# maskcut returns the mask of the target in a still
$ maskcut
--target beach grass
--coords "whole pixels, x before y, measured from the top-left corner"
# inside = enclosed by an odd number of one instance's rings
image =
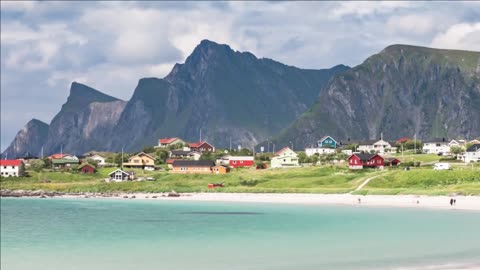
[[[150,193],[175,191],[182,192],[283,193],[323,193],[327,194],[352,192],[367,179],[374,176],[378,176],[370,181],[363,189],[353,194],[405,194],[444,195],[454,193],[468,195],[480,195],[480,166],[456,166],[453,170],[443,171],[435,171],[430,167],[413,168],[408,171],[388,168],[384,170],[350,170],[344,165],[325,165],[318,166],[284,169],[278,169],[256,170],[252,168],[233,169],[231,173],[219,175],[209,174],[172,174],[166,171],[152,171],[134,170],[137,177],[153,177],[157,181],[135,181],[107,183],[103,181],[114,168],[100,168],[96,174],[84,174],[68,172],[52,172],[48,171],[36,172],[29,172],[30,177],[12,178],[1,178],[0,184],[2,189],[19,190],[44,190],[74,193],[81,192],[141,192]],[[225,187],[211,189],[207,188],[209,183],[224,183]]]

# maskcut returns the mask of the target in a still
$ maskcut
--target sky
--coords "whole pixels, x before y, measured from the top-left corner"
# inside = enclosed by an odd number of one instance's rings
[[[200,41],[206,39],[230,45],[234,50],[251,52],[260,58],[264,57],[302,68],[327,68],[340,64],[352,66],[360,64],[368,57],[393,44],[406,44],[440,48],[480,51],[480,2],[359,2],[134,2],[66,2],[61,1],[23,2],[1,0],[1,151],[8,146],[16,134],[30,119],[35,118],[49,123],[67,99],[71,82],[75,81],[86,84],[107,94],[126,100],[130,98],[140,78],[166,76],[175,63],[182,63]]]

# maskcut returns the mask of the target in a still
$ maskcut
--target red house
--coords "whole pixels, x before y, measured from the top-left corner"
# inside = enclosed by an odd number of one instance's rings
[[[82,173],[88,174],[92,174],[95,173],[96,170],[95,167],[89,164],[86,163],[84,164],[79,167],[79,171]]]
[[[352,154],[348,159],[350,169],[376,168],[383,169],[385,164],[384,158],[377,154],[359,154],[355,153],[357,154]]]
[[[207,142],[205,141],[200,141],[202,142],[189,143],[189,149],[190,147],[191,151],[204,152],[213,152],[215,151],[215,147]]]
[[[217,164],[224,165],[228,166],[232,168],[245,167],[250,167],[255,165],[254,158],[253,156],[223,156],[217,160]]]

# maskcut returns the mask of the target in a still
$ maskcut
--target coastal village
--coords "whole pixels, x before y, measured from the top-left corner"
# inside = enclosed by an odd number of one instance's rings
[[[351,170],[360,170],[369,169],[382,170],[386,167],[396,167],[402,165],[402,155],[406,152],[419,155],[434,154],[446,161],[459,162],[468,164],[480,162],[480,140],[448,139],[442,138],[422,142],[409,138],[401,138],[395,141],[377,140],[351,141],[351,140],[341,141],[327,135],[319,139],[316,144],[299,151],[294,151],[293,146],[286,146],[277,151],[269,152],[270,148],[260,147],[260,151],[256,152],[246,148],[217,150],[214,145],[206,141],[202,141],[190,143],[180,138],[159,138],[157,146],[147,147],[141,152],[132,154],[122,153],[108,153],[90,152],[81,156],[65,153],[57,153],[44,158],[36,157],[29,154],[15,159],[5,159],[0,161],[1,177],[18,177],[25,176],[27,169],[35,169],[39,163],[43,163],[40,169],[47,169],[53,171],[72,171],[82,174],[95,174],[100,167],[112,168],[108,175],[104,178],[105,182],[116,182],[140,180],[151,181],[156,180],[151,177],[137,177],[134,171],[163,171],[173,174],[227,174],[236,169],[243,168],[250,168],[258,170],[297,168],[305,166],[314,166],[319,163],[324,162],[347,167]],[[411,162],[403,165],[405,169],[420,165]]]

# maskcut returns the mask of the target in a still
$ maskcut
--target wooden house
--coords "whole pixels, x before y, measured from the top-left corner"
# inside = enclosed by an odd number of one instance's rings
[[[271,159],[271,167],[274,168],[283,168],[298,167],[299,165],[299,161],[296,153],[288,147],[285,147],[280,150],[274,154],[274,155]]]
[[[225,165],[217,165],[211,168],[212,172],[212,173],[217,174],[225,174],[230,172],[230,167]]]
[[[161,148],[167,148],[171,146],[174,146],[178,144],[182,144],[182,145],[186,144],[186,142],[179,138],[175,137],[173,138],[163,138],[159,139],[158,146],[156,147]]]
[[[212,169],[215,165],[216,164],[212,161],[208,160],[175,160],[172,165],[173,169],[169,171],[172,173],[191,174],[208,174],[212,173]]]
[[[372,154],[356,153],[351,155],[348,159],[350,169],[376,168],[383,169],[385,165],[385,163],[384,158],[377,154]]]
[[[190,143],[189,146],[190,150],[202,153],[205,152],[215,152],[215,147],[209,143],[205,141],[201,141],[201,142]]]
[[[143,152],[133,156],[128,159],[128,162],[124,163],[123,166],[131,168],[138,168],[151,170],[154,169],[155,163],[155,158],[152,156]]]
[[[85,163],[79,166],[79,172],[81,173],[88,174],[92,174],[96,172],[96,168],[94,166],[87,163]]]

